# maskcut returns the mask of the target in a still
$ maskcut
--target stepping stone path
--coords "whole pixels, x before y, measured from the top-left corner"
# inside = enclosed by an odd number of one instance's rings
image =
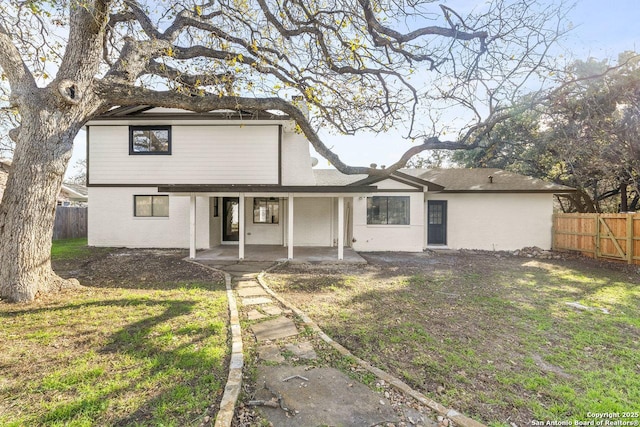
[[[234,266],[228,265],[220,267],[233,276],[233,287],[240,303],[245,309],[241,311],[252,324],[243,334],[252,333],[258,345],[257,351],[259,356],[257,389],[254,398],[267,404],[255,407],[268,421],[277,426],[326,425],[352,426],[397,424],[400,420],[397,411],[392,408],[388,393],[381,395],[334,368],[320,367],[293,366],[290,362],[318,359],[312,343],[299,336],[299,332],[291,317],[291,310],[282,308],[260,285],[254,276],[268,266],[243,263]],[[412,417],[421,421],[400,424],[408,426],[436,426],[434,422],[423,418],[417,411]],[[406,408],[404,413],[406,418],[410,418]]]

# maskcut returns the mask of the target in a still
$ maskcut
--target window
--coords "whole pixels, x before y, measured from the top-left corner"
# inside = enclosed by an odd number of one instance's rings
[[[253,223],[279,224],[279,200],[275,198],[254,198],[253,215]]]
[[[171,126],[130,126],[130,141],[129,154],[146,154],[167,155],[171,154]]]
[[[134,217],[169,217],[169,196],[163,195],[164,196],[152,195],[136,195],[134,198]]]
[[[406,196],[375,196],[367,198],[367,224],[381,224],[404,225],[410,224],[410,197]]]

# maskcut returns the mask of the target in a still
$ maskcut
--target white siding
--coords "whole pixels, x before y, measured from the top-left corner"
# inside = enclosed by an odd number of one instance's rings
[[[410,196],[410,225],[367,225],[367,197],[354,197],[353,204],[353,242],[351,246],[357,251],[369,252],[374,251],[396,251],[419,252],[423,250],[424,227],[424,196],[422,192],[402,193],[398,192],[390,193],[375,193],[375,196]]]
[[[553,198],[551,194],[495,194],[490,193],[478,194],[442,194],[428,193],[428,200],[447,200],[447,247],[453,249],[514,250],[529,246],[537,246],[544,249],[550,249],[551,245]],[[425,229],[425,245],[427,241]]]
[[[199,126],[193,125],[183,126],[173,125],[172,130],[172,155],[129,155],[129,126],[90,126],[89,131],[89,184],[278,184],[279,155],[278,151],[279,127],[274,125],[252,126]]]
[[[134,195],[148,195],[159,194],[155,188],[145,187],[109,188],[89,187],[88,222],[88,245],[93,246],[99,246],[149,248],[189,248],[189,197],[169,197],[169,217],[159,218],[143,217],[134,217]],[[209,248],[209,199],[205,197],[197,197],[196,221],[197,225],[197,239],[196,243],[198,248]]]

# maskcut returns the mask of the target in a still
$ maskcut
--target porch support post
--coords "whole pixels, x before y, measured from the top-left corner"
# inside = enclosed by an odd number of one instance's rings
[[[190,196],[190,209],[189,213],[190,227],[190,246],[189,259],[195,259],[196,255],[196,196],[192,193]]]
[[[343,260],[344,256],[344,196],[339,196],[338,201],[338,260]]]
[[[288,252],[287,259],[293,259],[293,237],[294,215],[294,198],[292,192],[288,196],[288,227],[287,229],[288,233],[287,238],[288,236]]]
[[[243,260],[245,256],[245,200],[244,193],[239,193],[239,210],[238,214],[239,218],[238,217],[239,231],[239,259]]]

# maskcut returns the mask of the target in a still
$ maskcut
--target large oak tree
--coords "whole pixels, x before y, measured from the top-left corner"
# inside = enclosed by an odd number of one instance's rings
[[[456,10],[430,1],[376,0],[287,0],[144,1],[122,0],[4,0],[0,5],[0,66],[9,110],[19,118],[19,126],[9,133],[15,144],[12,169],[0,208],[0,297],[12,301],[30,301],[38,294],[74,284],[55,275],[50,266],[50,250],[56,199],[71,153],[74,136],[88,120],[116,106],[144,104],[203,112],[218,109],[253,111],[277,110],[291,116],[316,150],[344,173],[387,173],[403,165],[413,155],[425,149],[470,147],[490,128],[510,114],[509,101],[547,72],[545,57],[562,30],[562,9],[532,0],[496,1],[484,3],[475,10]],[[385,171],[347,165],[320,140],[317,130],[324,126],[346,135],[362,130],[380,132],[398,128],[417,143]],[[310,120],[301,112],[302,103],[311,110]]]

